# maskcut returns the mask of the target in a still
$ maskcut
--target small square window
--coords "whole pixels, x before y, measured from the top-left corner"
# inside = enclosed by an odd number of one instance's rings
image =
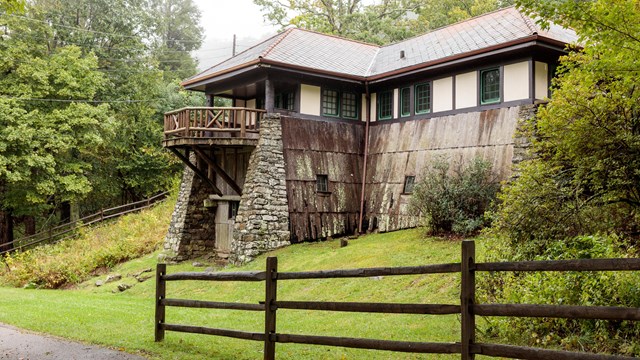
[[[404,186],[403,191],[404,194],[409,194],[413,193],[414,186],[415,182],[415,176],[405,176]]]
[[[411,103],[410,94],[411,89],[408,87],[400,89],[401,105],[401,114],[399,114],[403,117],[409,116],[411,115],[411,111],[410,107]]]
[[[235,218],[237,215],[239,207],[239,201],[230,201],[229,203],[229,207],[228,218],[231,219],[235,219]]]
[[[498,68],[483,70],[480,72],[481,88],[481,104],[486,104],[495,103],[500,101],[500,69]]]
[[[274,108],[279,109],[283,109],[292,111],[294,108],[294,93],[290,92],[285,92],[281,93],[276,93],[274,101]]]
[[[328,175],[317,175],[316,179],[317,191],[317,192],[321,193],[325,193],[329,192],[328,185]]]
[[[378,120],[392,119],[393,103],[393,95],[391,91],[386,91],[378,94],[378,100],[377,98],[378,108]]]

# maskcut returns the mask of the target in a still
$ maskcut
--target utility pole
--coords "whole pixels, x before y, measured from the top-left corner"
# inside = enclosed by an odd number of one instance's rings
[[[233,37],[232,54],[232,56],[235,56],[236,54],[236,34],[234,34]]]

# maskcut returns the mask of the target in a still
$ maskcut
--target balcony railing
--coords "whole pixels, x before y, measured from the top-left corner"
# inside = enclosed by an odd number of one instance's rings
[[[232,107],[188,107],[165,113],[164,120],[164,137],[166,141],[175,138],[202,138],[237,137],[244,138],[253,133],[257,134],[262,117],[266,111],[259,109]]]

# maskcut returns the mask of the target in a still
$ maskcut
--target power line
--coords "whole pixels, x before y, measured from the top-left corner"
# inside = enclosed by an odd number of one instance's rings
[[[161,99],[133,100],[129,99],[115,100],[99,100],[77,99],[61,99],[39,98],[29,98],[15,97],[0,95],[0,98],[13,100],[28,101],[51,102],[55,102],[72,103],[76,102],[81,103],[134,103],[153,102],[163,100]]]
[[[51,26],[55,26],[75,30],[88,32],[97,34],[106,35],[112,35],[129,38],[137,39],[141,39],[141,36],[131,35],[127,35],[109,32],[86,29],[78,27],[66,25],[45,20],[41,20],[26,16],[22,15],[12,14],[4,14],[4,15],[17,18],[21,18],[27,20],[42,23]],[[190,43],[200,43],[203,41],[176,39],[169,40],[173,42]]]

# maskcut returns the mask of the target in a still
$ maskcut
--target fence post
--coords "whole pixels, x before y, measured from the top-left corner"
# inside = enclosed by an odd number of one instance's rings
[[[265,286],[266,290],[265,297],[265,326],[264,359],[267,360],[275,360],[275,347],[276,341],[275,337],[276,331],[276,313],[277,309],[274,304],[277,298],[277,257],[268,257],[266,261],[266,277]]]
[[[155,329],[155,341],[158,342],[162,341],[164,338],[164,328],[163,326],[165,322],[165,306],[162,302],[166,296],[166,282],[163,277],[166,273],[166,264],[157,264],[156,275],[156,288]]]
[[[473,310],[473,306],[475,302],[475,243],[471,240],[463,240],[462,245],[461,270],[461,344],[462,347],[461,354],[461,360],[472,360],[476,357],[470,348],[475,341],[475,319]]]

